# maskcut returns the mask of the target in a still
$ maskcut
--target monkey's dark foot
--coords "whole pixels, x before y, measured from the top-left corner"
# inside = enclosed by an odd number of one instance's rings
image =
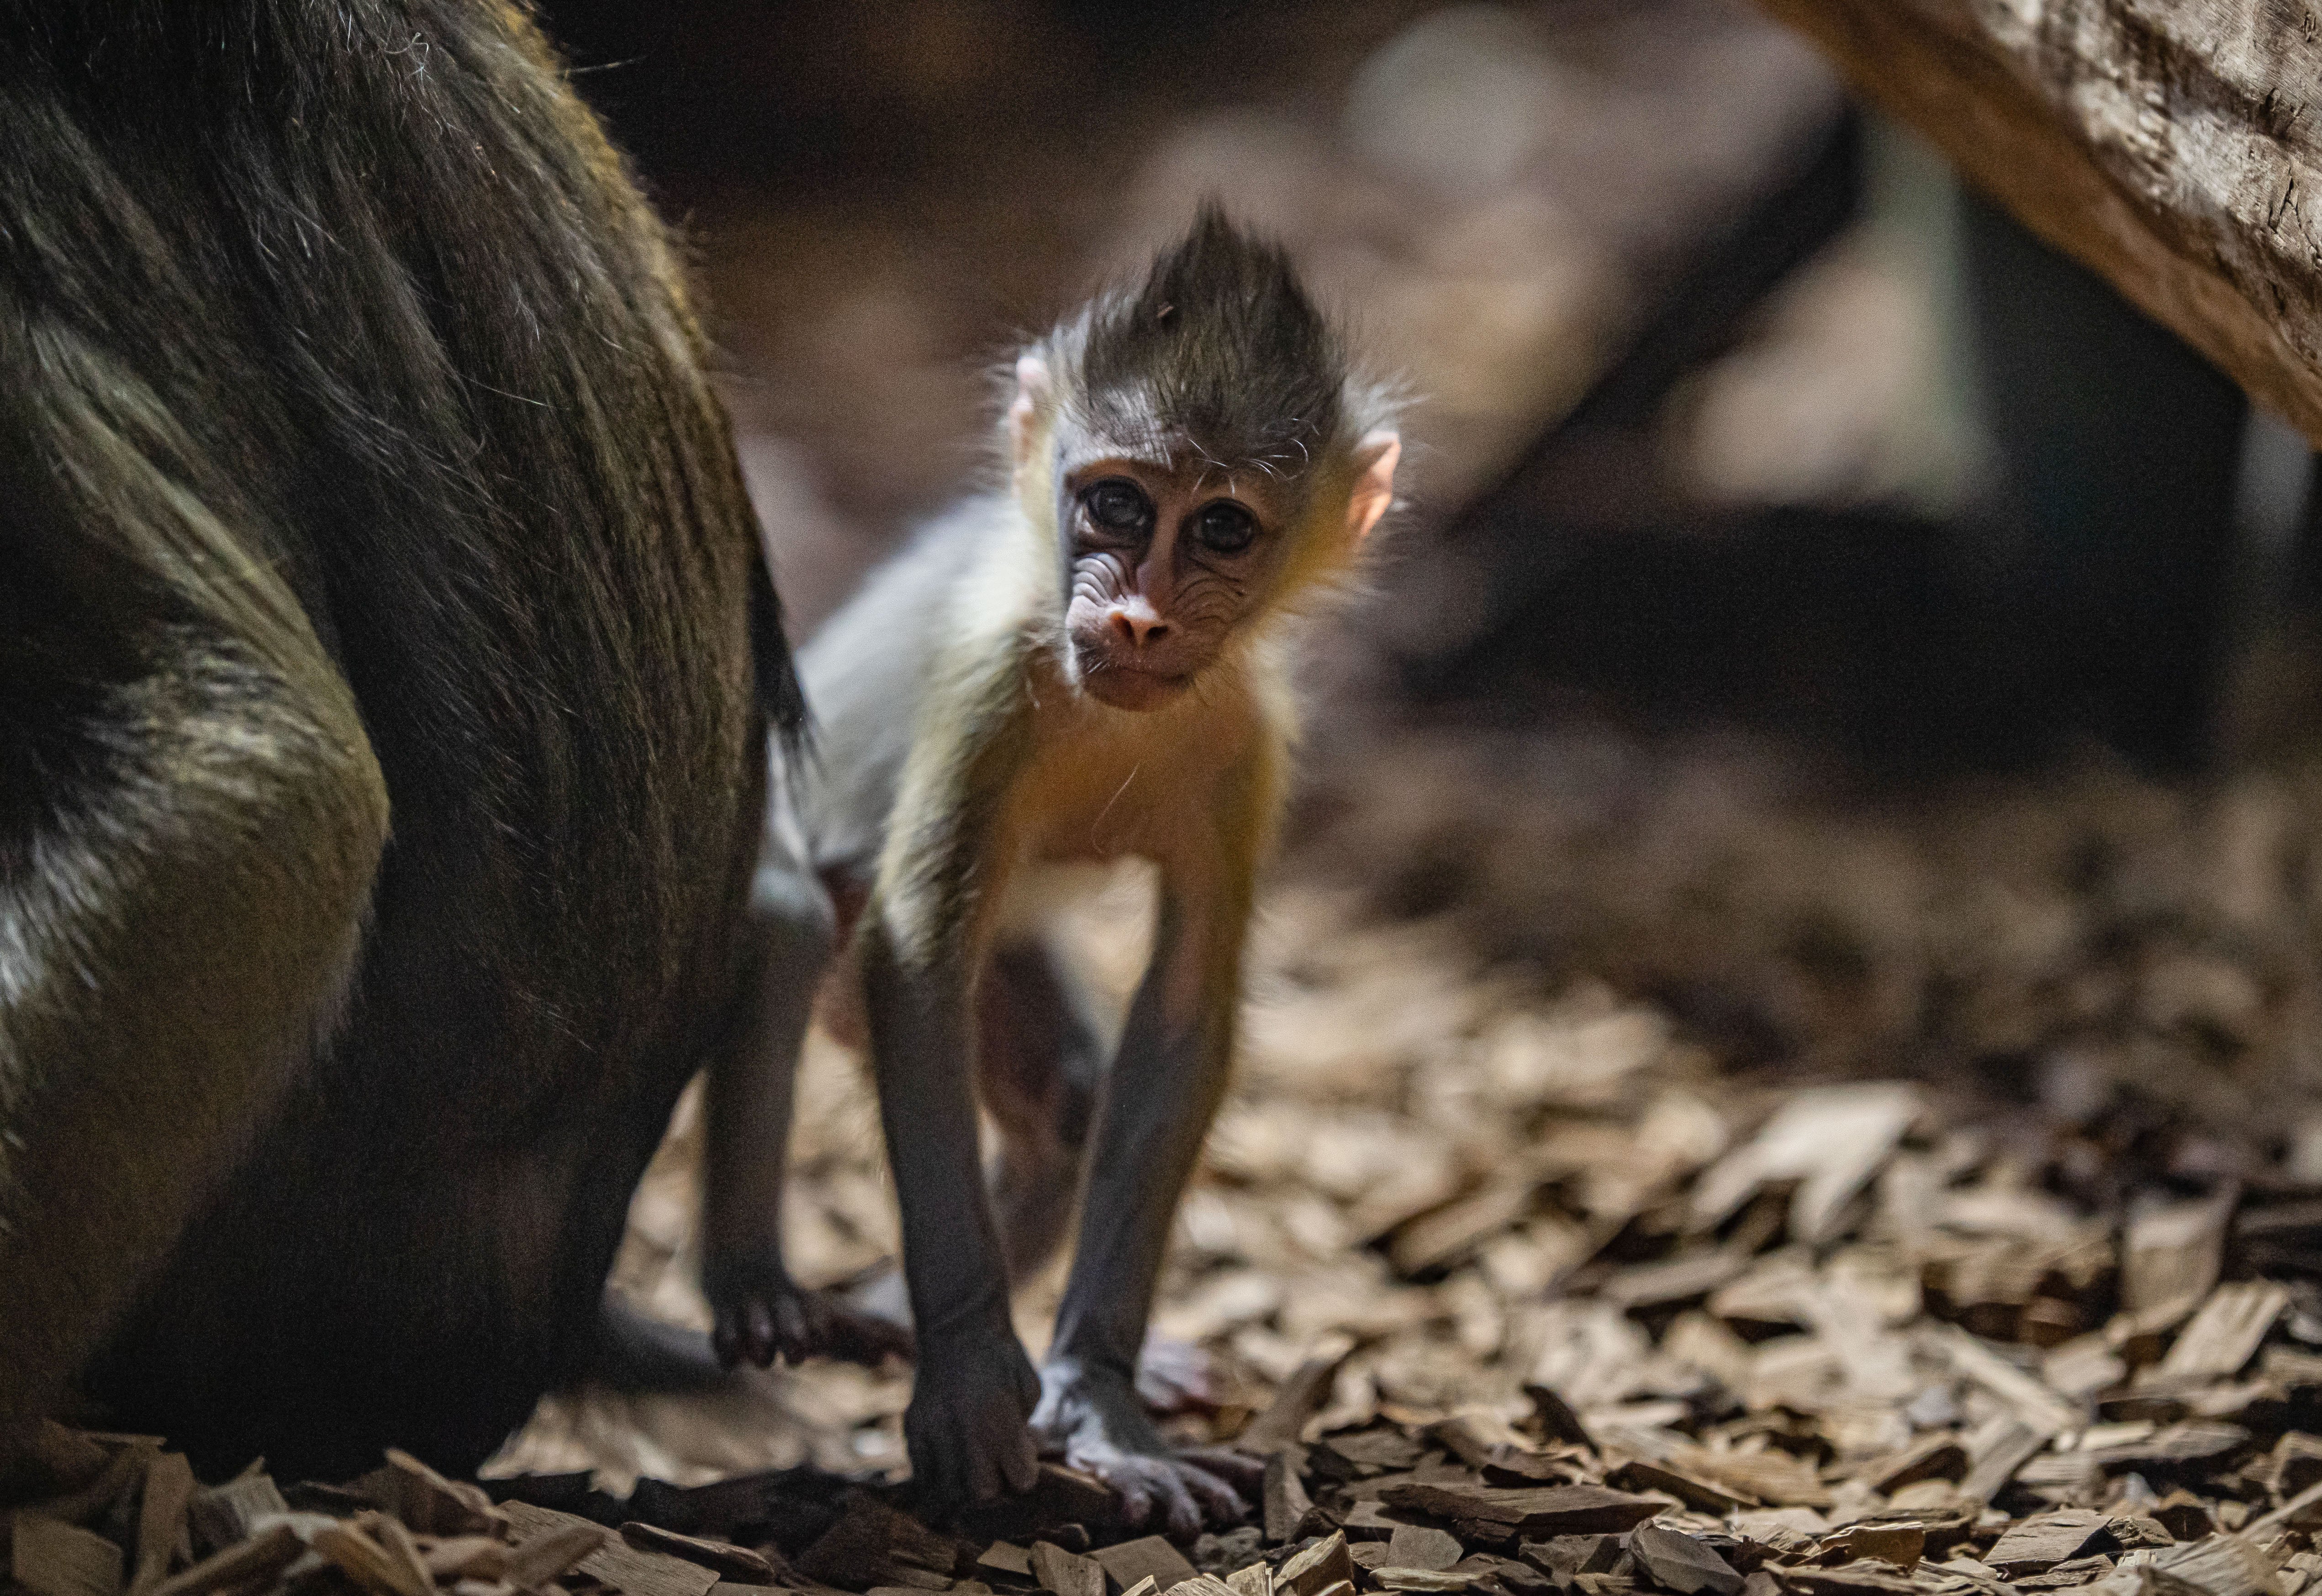
[[[728,1368],[745,1361],[764,1367],[779,1357],[792,1363],[811,1356],[827,1356],[874,1367],[890,1355],[909,1360],[915,1354],[910,1329],[890,1319],[857,1309],[833,1293],[808,1290],[792,1281],[779,1258],[713,1257],[705,1261],[703,1287],[715,1316],[711,1342],[718,1360]]]
[[[937,1513],[1030,1490],[1038,1478],[1038,1455],[1026,1420],[1040,1394],[1038,1379],[1005,1316],[954,1330],[924,1348],[903,1428],[922,1503]]]
[[[1222,1448],[1174,1449],[1155,1428],[1131,1380],[1117,1372],[1057,1362],[1044,1370],[1042,1401],[1032,1420],[1034,1432],[1072,1466],[1093,1474],[1120,1494],[1123,1517],[1131,1528],[1160,1528],[1177,1541],[1191,1541],[1206,1527],[1229,1528],[1246,1519],[1263,1475],[1263,1462]]]

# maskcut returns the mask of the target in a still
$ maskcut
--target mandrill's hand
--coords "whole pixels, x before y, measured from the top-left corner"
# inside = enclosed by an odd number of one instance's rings
[[[873,1366],[890,1354],[908,1359],[913,1354],[912,1336],[908,1327],[852,1308],[827,1292],[805,1290],[790,1276],[778,1254],[755,1252],[710,1255],[703,1264],[703,1290],[714,1313],[713,1348],[728,1368],[744,1362],[767,1367],[778,1357],[793,1363],[817,1354]]]
[[[1028,1491],[1036,1483],[1038,1460],[1026,1421],[1040,1393],[1039,1381],[1005,1316],[993,1322],[980,1318],[924,1341],[912,1398],[904,1418],[904,1432],[914,1475],[928,1507],[940,1510]]]
[[[1061,1447],[1066,1463],[1100,1478],[1120,1493],[1129,1528],[1145,1528],[1157,1523],[1175,1539],[1190,1542],[1206,1524],[1221,1528],[1242,1522],[1249,1509],[1237,1485],[1255,1494],[1263,1476],[1261,1461],[1219,1447],[1183,1451],[1171,1447],[1149,1420],[1129,1373],[1060,1359],[1052,1359],[1042,1372],[1042,1398],[1031,1426],[1044,1445]]]

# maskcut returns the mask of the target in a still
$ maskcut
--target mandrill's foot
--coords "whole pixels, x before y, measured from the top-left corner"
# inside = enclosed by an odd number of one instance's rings
[[[1132,1528],[1159,1526],[1178,1541],[1191,1541],[1207,1525],[1222,1528],[1243,1521],[1263,1476],[1263,1462],[1220,1448],[1179,1450],[1171,1446],[1152,1425],[1129,1373],[1054,1358],[1043,1371],[1041,1402],[1032,1419],[1033,1430],[1046,1446],[1060,1449],[1068,1464],[1095,1475],[1120,1494],[1125,1518]]]
[[[889,1355],[910,1359],[913,1354],[912,1336],[907,1327],[854,1309],[834,1294],[803,1289],[790,1277],[779,1256],[712,1256],[704,1263],[703,1288],[714,1314],[712,1345],[720,1361],[730,1368],[743,1361],[766,1367],[778,1357],[793,1363],[818,1354],[874,1366]]]

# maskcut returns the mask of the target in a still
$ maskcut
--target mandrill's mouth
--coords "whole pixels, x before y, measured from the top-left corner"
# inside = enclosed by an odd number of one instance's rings
[[[1192,673],[1171,673],[1129,665],[1098,655],[1082,656],[1082,686],[1091,696],[1111,707],[1130,711],[1146,711],[1160,708],[1179,698],[1193,681]]]

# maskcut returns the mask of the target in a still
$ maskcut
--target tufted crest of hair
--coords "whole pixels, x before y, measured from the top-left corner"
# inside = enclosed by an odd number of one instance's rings
[[[1203,205],[1187,235],[1157,256],[1141,288],[1102,298],[1090,312],[1078,366],[1091,421],[1117,436],[1141,437],[1169,430],[1220,465],[1294,476],[1336,442],[1348,374],[1338,336],[1306,293],[1282,248],[1239,230],[1213,202]]]

